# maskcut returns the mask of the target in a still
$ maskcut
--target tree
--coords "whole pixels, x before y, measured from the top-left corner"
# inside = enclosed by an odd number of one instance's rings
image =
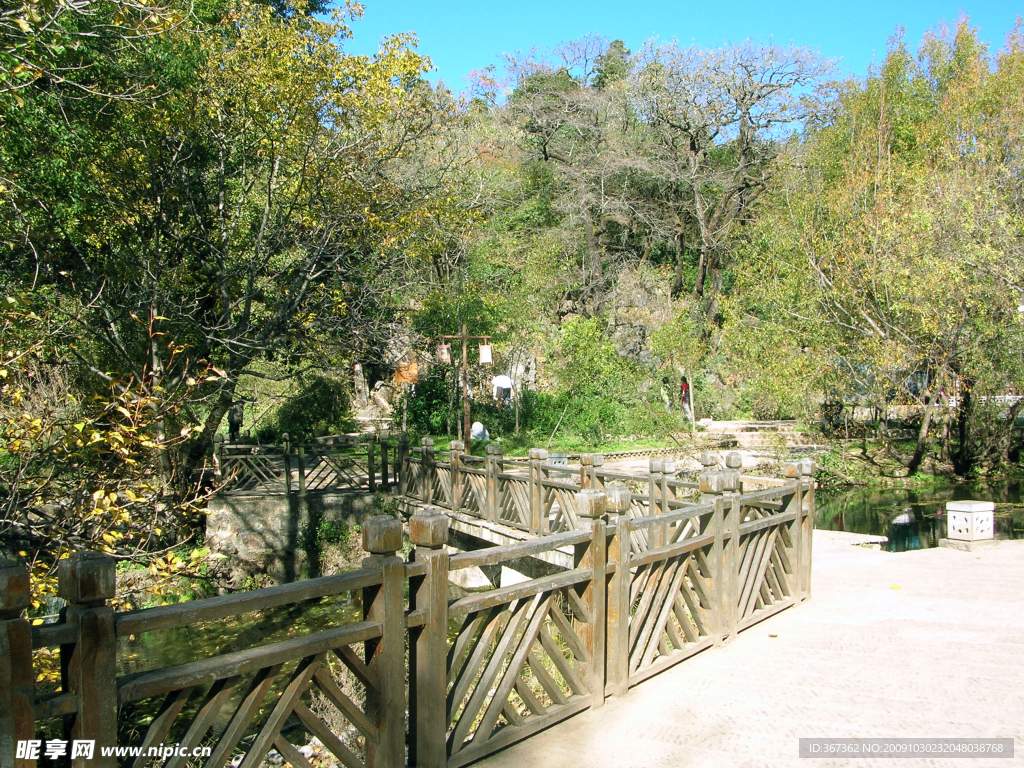
[[[821,369],[820,388],[849,397],[859,393],[883,413],[892,402],[916,403],[922,415],[913,452],[901,458],[911,473],[919,470],[926,456],[931,425],[955,402],[955,446],[948,449],[955,468],[961,474],[1006,460],[1011,428],[1021,405],[1008,408],[995,401],[1024,369],[1024,342],[1020,312],[1023,224],[1015,136],[1020,136],[1020,94],[1010,84],[1022,61],[1021,37],[1015,32],[997,59],[990,58],[966,20],[928,35],[916,59],[897,36],[884,62],[863,84],[853,81],[840,85],[831,113],[813,126],[804,143],[791,145],[794,163],[777,193],[766,202],[763,224],[755,232],[741,292],[745,309],[769,327],[785,327],[793,340],[809,346]]]
[[[20,214],[7,233],[12,277],[54,287],[62,299],[54,306],[80,341],[68,347],[74,361],[102,382],[146,382],[152,399],[177,398],[208,364],[221,373],[197,387],[180,413],[164,415],[156,429],[173,435],[187,422],[204,426],[166,456],[168,478],[181,490],[205,457],[242,376],[282,376],[380,346],[393,316],[410,243],[422,244],[458,217],[445,184],[445,165],[421,159],[443,145],[454,104],[420,79],[429,64],[404,36],[385,40],[377,57],[347,56],[336,42],[348,33],[341,17],[330,23],[299,14],[282,15],[265,6],[244,4],[203,35],[173,35],[149,51],[148,66],[164,68],[166,92],[150,106],[123,101],[101,111],[40,98],[37,111],[72,108],[78,135],[55,153],[65,171],[59,179],[29,172],[19,179],[12,204]],[[43,172],[30,136],[20,147],[27,168]],[[69,175],[79,185],[70,199],[66,196]]]
[[[808,50],[747,43],[723,49],[681,48],[678,43],[658,44],[651,40],[640,51],[630,82],[630,102],[651,135],[640,166],[649,178],[650,193],[660,209],[663,226],[672,233],[676,255],[673,296],[683,291],[683,268],[693,253],[697,262],[693,295],[705,298],[707,319],[715,317],[725,269],[729,266],[738,228],[753,219],[754,205],[775,172],[781,132],[795,129],[808,112],[798,95],[801,88],[812,85],[828,67]]]
[[[608,47],[596,60],[596,75],[594,79],[594,86],[598,89],[605,89],[626,78],[630,73],[630,59],[631,53],[622,40],[615,39],[611,42]]]

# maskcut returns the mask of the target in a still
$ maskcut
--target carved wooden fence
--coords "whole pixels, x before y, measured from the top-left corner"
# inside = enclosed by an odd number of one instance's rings
[[[579,490],[602,487],[611,482],[625,483],[633,493],[632,516],[643,516],[653,507],[663,513],[692,501],[697,494],[698,484],[677,479],[664,470],[673,463],[652,458],[648,475],[632,475],[604,470],[604,456],[597,454],[582,454],[576,466],[550,462],[547,450],[533,448],[527,458],[506,459],[500,446],[488,445],[485,457],[466,455],[461,442],[453,442],[449,451],[434,450],[432,438],[424,438],[420,446],[411,448],[403,439],[397,447],[396,465],[399,476],[399,493],[411,499],[539,535],[575,530],[581,526],[575,496]],[[646,535],[646,530],[633,533],[639,546]]]
[[[345,768],[458,768],[613,696],[809,595],[814,489],[809,466],[788,465],[786,479],[742,478],[736,470],[705,471],[693,502],[674,500],[663,477],[648,479],[647,506],[637,507],[626,485],[585,488],[574,495],[572,508],[579,527],[517,544],[452,555],[446,549],[448,516],[437,507],[418,510],[408,524],[415,549],[408,563],[395,555],[402,545],[402,523],[389,515],[373,518],[363,527],[364,546],[371,554],[361,570],[221,597],[128,612],[114,611],[115,562],[106,556],[81,551],[60,564],[59,593],[68,603],[59,623],[31,628],[23,615],[29,601],[29,575],[23,566],[0,561],[0,766],[27,767],[36,761],[17,757],[16,746],[62,721],[63,739],[96,740],[95,756],[70,761],[75,768],[158,765],[257,768],[273,748],[293,767],[311,766],[298,745],[312,735]],[[343,594],[354,595],[362,610],[341,626],[304,630],[286,639],[173,665],[117,675],[121,638],[221,620]],[[458,569],[499,565],[557,549],[574,553],[572,569],[448,600],[449,573]],[[57,691],[38,695],[33,653],[44,649],[59,654],[61,677]],[[141,756],[116,758],[99,750],[124,741],[128,719],[143,726],[129,746],[143,747]],[[176,744],[176,753],[146,757],[146,749]],[[745,494],[740,489],[756,482],[770,487]],[[202,758],[188,756],[198,747],[208,750]]]
[[[319,439],[307,445],[290,443],[286,433],[283,443],[263,445],[229,444],[218,434],[214,451],[215,478],[220,494],[265,496],[296,493],[390,490],[392,475],[389,471],[389,441],[370,435],[350,436],[346,435]]]

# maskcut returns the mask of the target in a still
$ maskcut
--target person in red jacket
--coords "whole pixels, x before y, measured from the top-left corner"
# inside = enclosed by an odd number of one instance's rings
[[[687,417],[692,419],[690,400],[690,385],[686,377],[687,376],[682,376],[680,382],[680,401],[683,412],[687,414]]]

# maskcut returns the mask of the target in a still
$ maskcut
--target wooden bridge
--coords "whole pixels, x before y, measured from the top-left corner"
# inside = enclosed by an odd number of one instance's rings
[[[706,468],[697,484],[671,479],[656,462],[647,476],[620,476],[603,470],[600,458],[584,456],[577,467],[557,467],[539,450],[525,460],[505,460],[494,449],[481,458],[463,456],[457,444],[443,455],[428,442],[398,457],[398,485],[417,509],[409,521],[409,537],[415,547],[408,561],[396,556],[403,544],[403,522],[389,515],[372,518],[363,526],[363,546],[370,554],[360,570],[220,597],[135,611],[115,612],[115,562],[99,553],[80,552],[60,564],[59,594],[68,602],[60,623],[31,628],[23,613],[29,603],[29,576],[24,566],[0,564],[0,766],[31,766],[36,761],[17,757],[16,742],[52,736],[97,742],[93,760],[72,759],[72,766],[260,766],[272,749],[293,767],[312,768],[309,750],[300,746],[312,735],[346,768],[456,767],[468,764],[603,701],[809,597],[814,487],[810,461],[788,463],[781,478],[744,477],[735,466]],[[185,663],[117,675],[121,638],[216,621],[347,594],[361,605],[361,616],[340,626],[297,632],[290,638]],[[555,550],[570,555],[572,566],[555,574],[449,599],[449,573],[462,569],[500,564]],[[519,543],[451,555],[446,547],[449,515],[445,509],[505,523],[532,535]],[[61,679],[56,691],[37,692],[37,666],[46,652],[59,654]],[[142,747],[138,757],[104,756],[99,749],[115,745]],[[174,752],[147,756],[147,749],[176,744]]]

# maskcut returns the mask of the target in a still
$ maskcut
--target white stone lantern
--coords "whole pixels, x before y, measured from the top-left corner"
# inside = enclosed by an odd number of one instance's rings
[[[948,539],[964,541],[980,541],[994,538],[994,502],[970,501],[947,501],[946,508],[948,525],[947,534]]]

